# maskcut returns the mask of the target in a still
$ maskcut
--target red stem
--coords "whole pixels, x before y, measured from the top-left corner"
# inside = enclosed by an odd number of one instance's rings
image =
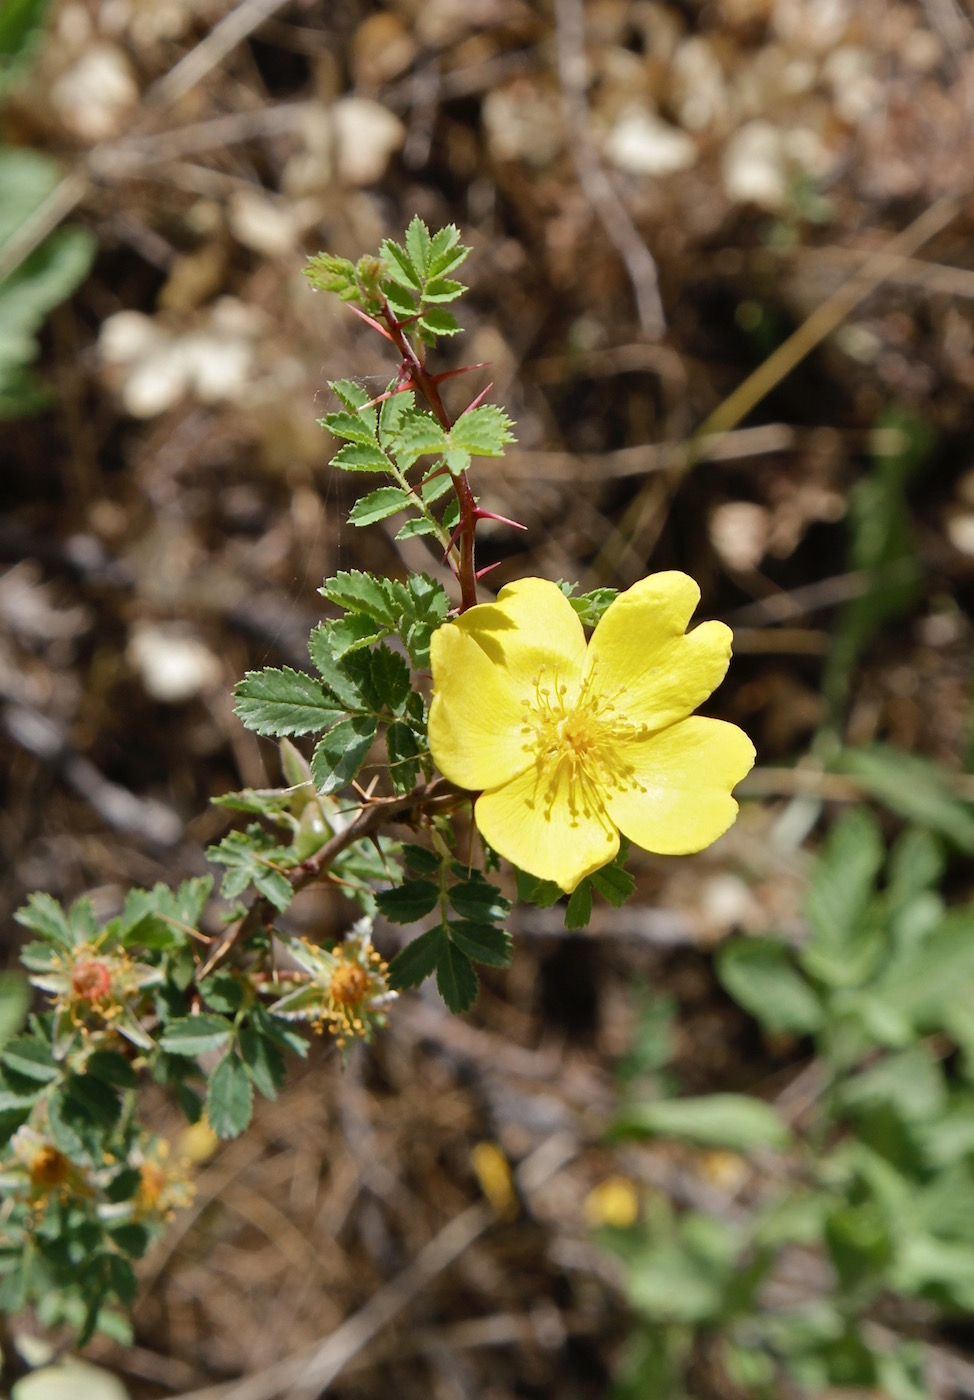
[[[457,536],[459,547],[459,561],[457,573],[461,591],[460,613],[477,604],[477,590],[475,557],[476,503],[465,471],[455,475],[451,472],[460,512]],[[389,329],[390,336],[400,353],[413,381],[426,400],[432,412],[445,431],[449,433],[453,425],[440,396],[437,377],[430,374],[394,312],[383,297],[381,313]]]

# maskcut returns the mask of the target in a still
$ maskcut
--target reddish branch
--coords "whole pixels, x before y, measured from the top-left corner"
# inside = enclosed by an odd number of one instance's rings
[[[475,532],[478,515],[476,503],[465,471],[455,475],[450,472],[459,505],[460,517],[455,537],[459,550],[459,559],[456,570],[461,592],[460,613],[477,604],[475,550]],[[446,432],[450,432],[453,425],[440,396],[438,385],[439,376],[432,375],[387,301],[383,297],[382,314],[388,328],[389,336],[402,356],[402,377],[409,380],[422,393],[435,417]]]
[[[375,835],[384,825],[398,821],[414,824],[424,815],[450,806],[471,796],[441,777],[421,785],[404,795],[372,799],[348,825],[338,831],[312,856],[294,868],[284,872],[295,893],[327,874],[337,857],[357,842]],[[262,928],[269,928],[280,911],[265,896],[258,896],[243,918],[234,925],[217,941],[196,973],[197,982],[207,976],[233,945],[248,938]]]

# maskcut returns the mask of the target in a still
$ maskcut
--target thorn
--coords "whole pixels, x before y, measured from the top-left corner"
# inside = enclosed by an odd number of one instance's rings
[[[396,395],[416,388],[415,382],[410,378],[399,382],[395,386],[372,399],[364,407],[373,407]]]
[[[459,375],[483,368],[488,367],[490,362],[482,362],[475,364],[467,365],[441,372],[435,375],[429,376],[433,383],[438,384],[443,381]]]
[[[475,506],[473,513],[475,519],[490,519],[510,526],[517,529],[527,531],[527,526],[521,523],[491,511]]]
[[[446,464],[442,464],[420,480],[420,485],[424,486],[438,477],[449,472],[449,469]]]
[[[500,565],[501,561],[497,561],[484,567],[475,572],[475,577],[478,581],[495,569]]]
[[[380,333],[387,340],[392,341],[392,337],[388,330],[378,321],[353,304],[349,303],[351,311]]]
[[[483,389],[467,407],[460,416],[471,411],[480,405],[493,386],[493,381]]]

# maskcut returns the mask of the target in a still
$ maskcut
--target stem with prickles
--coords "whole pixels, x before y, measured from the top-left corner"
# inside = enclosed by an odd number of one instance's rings
[[[455,571],[461,588],[461,599],[459,611],[463,612],[477,603],[475,548],[475,532],[478,515],[476,503],[466,473],[451,474],[461,514],[455,538],[459,547],[459,559]],[[409,376],[425,398],[431,410],[446,433],[454,427],[442,401],[436,380],[429,372],[402,325],[383,297],[382,315],[394,343],[402,356],[403,365],[408,368]]]

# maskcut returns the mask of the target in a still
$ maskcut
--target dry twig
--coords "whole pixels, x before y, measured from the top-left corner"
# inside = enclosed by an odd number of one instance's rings
[[[656,264],[598,156],[589,131],[586,97],[586,65],[584,51],[584,10],[582,0],[555,0],[557,60],[563,112],[572,158],[581,187],[609,238],[625,264],[635,294],[639,319],[644,334],[655,341],[665,333],[666,321],[659,290]]]

